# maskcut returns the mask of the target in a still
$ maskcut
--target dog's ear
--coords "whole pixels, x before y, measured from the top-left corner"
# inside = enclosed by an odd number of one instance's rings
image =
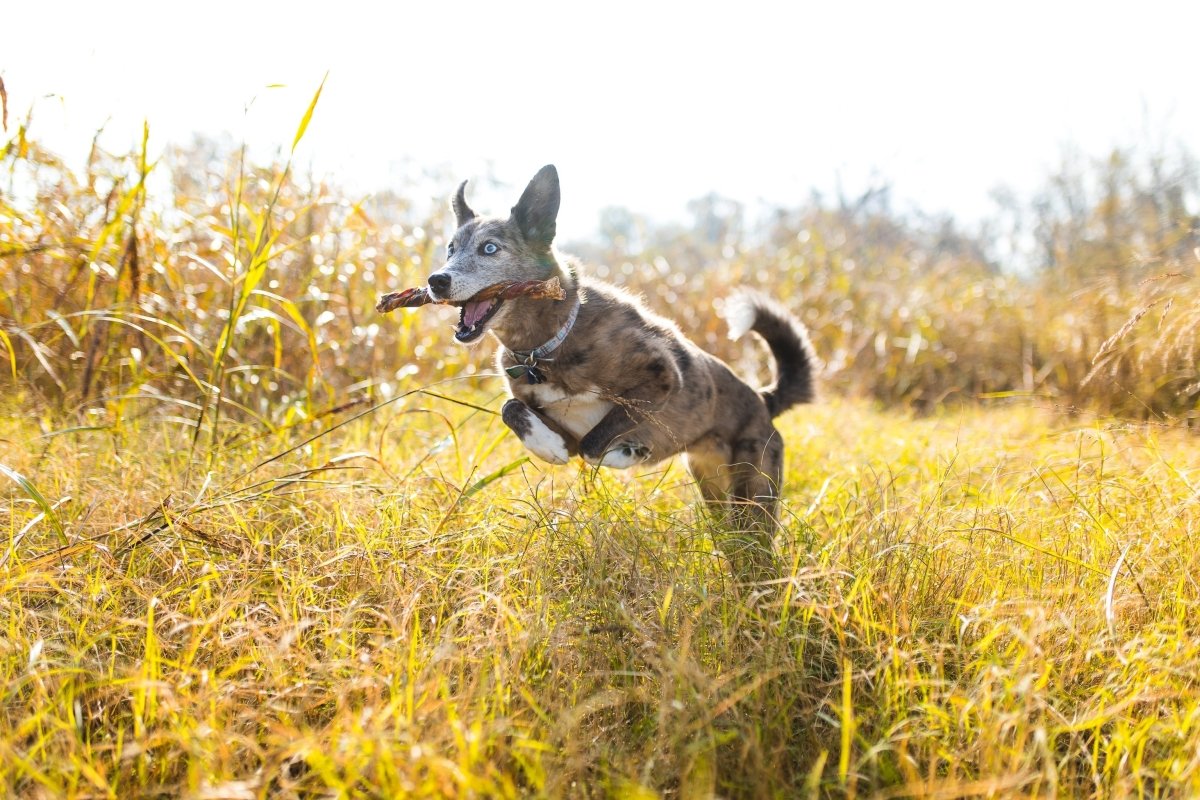
[[[455,214],[458,228],[474,219],[476,215],[474,211],[468,205],[465,198],[465,187],[468,181],[464,180],[459,186],[452,202],[452,206]]]
[[[559,179],[556,169],[553,165],[547,165],[540,170],[529,183],[516,206],[512,207],[512,218],[526,238],[549,246],[553,240],[556,232],[556,219],[560,203]]]

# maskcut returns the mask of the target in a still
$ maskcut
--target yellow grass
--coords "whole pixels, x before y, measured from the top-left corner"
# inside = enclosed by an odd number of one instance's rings
[[[737,284],[766,285],[806,320],[824,364],[825,398],[780,420],[788,444],[780,578],[765,585],[737,585],[681,465],[623,474],[532,462],[496,416],[504,388],[482,359],[448,343],[445,308],[381,318],[370,311],[379,292],[417,285],[441,257],[446,210],[418,218],[404,194],[349,201],[328,185],[296,186],[288,166],[262,168],[194,146],[153,164],[143,147],[123,156],[95,149],[82,175],[36,144],[24,124],[0,152],[0,796],[41,798],[508,797],[1200,797],[1200,453],[1193,430],[1200,413],[1196,344],[1200,313],[1188,215],[1167,215],[1105,250],[1092,223],[1062,272],[1020,279],[926,246],[896,219],[819,208],[783,213],[758,244],[685,234],[637,253],[603,252],[595,266],[675,317],[695,339],[752,375],[765,359],[752,345],[730,345],[710,306]],[[319,90],[300,120],[293,147],[315,110]],[[1119,422],[1100,410],[1155,419]]]
[[[788,575],[762,592],[735,589],[680,465],[626,475],[529,463],[494,414],[414,393],[255,470],[253,465],[322,428],[273,437],[226,450],[200,492],[182,490],[190,437],[184,428],[159,421],[105,430],[55,431],[47,421],[9,416],[0,431],[0,462],[24,476],[63,520],[64,542],[21,486],[11,483],[0,579],[0,670],[6,690],[0,710],[0,788],[32,797],[517,796],[1186,796],[1200,793],[1200,560],[1193,542],[1200,522],[1200,450],[1189,435],[1153,426],[1072,420],[1025,408],[975,410],[923,420],[833,400],[788,414],[787,525],[780,538]],[[494,410],[497,379],[481,378],[452,391]]]

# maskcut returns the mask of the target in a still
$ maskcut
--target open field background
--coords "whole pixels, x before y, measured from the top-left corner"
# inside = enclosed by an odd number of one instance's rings
[[[1016,208],[991,233],[965,234],[949,220],[906,220],[887,207],[886,191],[787,209],[753,229],[719,197],[698,199],[691,229],[655,229],[622,208],[607,214],[601,240],[576,247],[610,279],[639,291],[707,347],[763,378],[761,350],[725,342],[718,299],[739,282],[768,287],[807,322],[824,362],[823,400],[780,421],[788,443],[786,524],[778,540],[790,572],[770,587],[735,586],[680,465],[627,475],[530,463],[496,417],[502,386],[483,354],[449,346],[447,309],[380,318],[371,309],[378,292],[419,284],[441,256],[447,215],[417,216],[404,192],[360,200],[200,141],[160,162],[95,149],[85,172],[72,172],[22,124],[0,156],[0,457],[4,496],[0,558],[0,788],[27,797],[510,796],[1192,796],[1200,793],[1200,565],[1194,543],[1200,519],[1200,377],[1194,165],[1184,156],[1118,153],[1052,179],[1039,206]],[[1006,236],[1033,246],[1021,273],[996,260]]]

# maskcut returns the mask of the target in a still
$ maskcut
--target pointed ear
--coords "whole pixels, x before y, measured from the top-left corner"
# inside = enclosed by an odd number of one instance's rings
[[[526,238],[549,246],[553,240],[556,232],[556,219],[560,202],[559,180],[556,168],[552,165],[547,165],[540,170],[529,183],[516,206],[512,207],[512,217]]]
[[[456,218],[458,228],[474,219],[476,214],[468,205],[465,198],[465,187],[468,181],[464,180],[459,186],[452,202],[452,205]]]

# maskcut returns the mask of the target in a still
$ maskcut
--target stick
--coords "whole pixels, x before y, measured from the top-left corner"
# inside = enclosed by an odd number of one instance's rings
[[[496,299],[507,300],[519,297],[527,297],[531,299],[541,299],[562,300],[565,296],[560,280],[557,276],[544,281],[528,281],[506,284],[496,284],[486,288],[470,298],[469,302]],[[447,304],[462,305],[463,302],[450,303],[451,301],[432,299],[426,287],[419,287],[382,295],[375,308],[383,314],[402,307],[414,308],[429,304]]]

